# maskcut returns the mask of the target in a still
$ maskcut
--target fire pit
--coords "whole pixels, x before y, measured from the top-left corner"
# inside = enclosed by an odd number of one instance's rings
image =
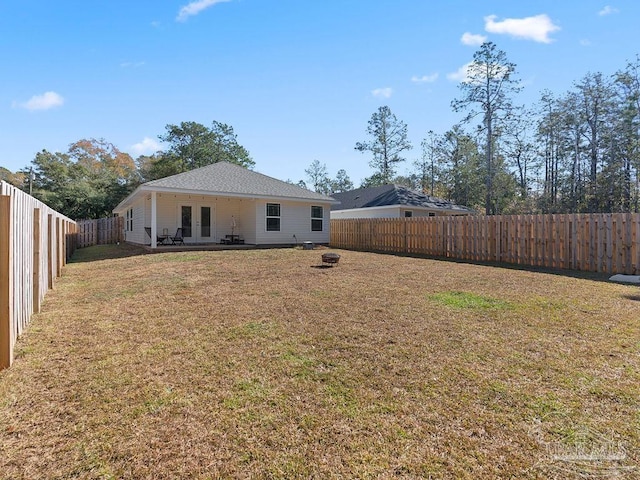
[[[326,253],[322,254],[322,263],[331,266],[337,264],[340,258],[340,255],[336,253]]]

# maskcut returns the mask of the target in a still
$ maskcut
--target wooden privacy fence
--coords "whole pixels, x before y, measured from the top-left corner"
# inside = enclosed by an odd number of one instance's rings
[[[124,227],[124,217],[110,217],[101,219],[89,220],[77,220],[77,236],[78,248],[80,248],[94,245],[115,244],[121,241]]]
[[[54,279],[61,276],[63,267],[76,247],[75,222],[53,210],[41,202],[5,182],[0,182],[0,369],[9,367],[13,361],[13,348],[18,337],[24,330],[30,321],[32,313],[39,313],[43,297],[54,285]]]
[[[444,257],[472,261],[501,262],[520,265],[610,273],[640,274],[640,214],[575,214],[491,216],[445,216],[390,219],[331,219],[331,246],[338,248],[381,252],[414,254]]]

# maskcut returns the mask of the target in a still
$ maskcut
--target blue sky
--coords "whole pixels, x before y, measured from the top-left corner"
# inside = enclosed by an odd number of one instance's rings
[[[256,170],[281,179],[301,180],[313,159],[326,164],[331,177],[343,167],[356,185],[371,172],[367,155],[354,150],[355,142],[367,140],[367,122],[380,105],[387,105],[407,126],[413,147],[399,173],[405,174],[420,155],[420,142],[429,129],[441,134],[463,117],[452,112],[449,103],[459,95],[460,68],[470,61],[481,40],[492,40],[516,66],[524,88],[517,101],[531,105],[545,88],[561,95],[589,71],[611,75],[639,53],[640,1],[532,1],[322,0],[184,0],[86,1],[1,0],[0,5],[0,58],[3,67],[0,94],[0,165],[14,171],[28,166],[38,150],[65,151],[71,143],[84,138],[103,138],[135,157],[162,147],[157,141],[167,125],[192,120],[209,126],[214,119],[233,126],[240,143],[248,149],[256,163]]]

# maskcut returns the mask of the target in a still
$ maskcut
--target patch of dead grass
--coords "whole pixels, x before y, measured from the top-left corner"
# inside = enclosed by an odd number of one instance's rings
[[[85,261],[70,263],[17,347],[18,358],[12,368],[0,374],[0,478],[509,478],[549,478],[559,466],[550,453],[581,438],[576,432],[596,432],[625,451],[625,459],[613,466],[626,467],[639,464],[640,302],[632,300],[638,287],[612,284],[591,279],[421,259],[342,251],[339,267],[319,269],[320,252],[278,248],[269,250],[167,253],[114,258],[83,251]]]

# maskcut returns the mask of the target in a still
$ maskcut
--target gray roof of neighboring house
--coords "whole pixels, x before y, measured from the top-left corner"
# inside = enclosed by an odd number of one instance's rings
[[[341,202],[339,205],[332,205],[331,210],[341,210],[374,207],[397,205],[409,207],[419,207],[436,210],[457,211],[464,213],[473,213],[475,211],[465,206],[461,206],[446,200],[430,196],[419,192],[413,191],[401,185],[389,184],[381,185],[381,186],[362,188],[346,192],[332,194],[332,197]]]
[[[220,162],[175,175],[144,183],[140,186],[115,209],[118,209],[129,201],[140,191],[172,191],[200,193],[220,195],[259,197],[274,197],[284,199],[335,202],[332,198],[268,176],[228,162]]]

